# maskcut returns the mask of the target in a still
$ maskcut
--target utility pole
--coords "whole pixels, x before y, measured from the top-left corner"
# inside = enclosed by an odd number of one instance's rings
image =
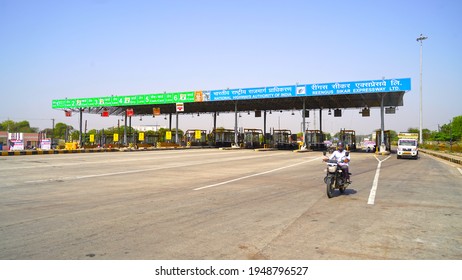
[[[423,122],[422,117],[423,119],[422,112],[422,52],[423,40],[425,40],[429,37],[423,36],[423,34],[421,34],[419,35],[421,36],[416,39],[419,43],[420,41],[420,100],[419,127],[419,143],[422,144],[423,142],[423,136],[422,132]]]
[[[54,118],[50,119],[52,120],[52,128],[51,143],[51,148],[53,149],[54,138],[55,132],[55,120]]]

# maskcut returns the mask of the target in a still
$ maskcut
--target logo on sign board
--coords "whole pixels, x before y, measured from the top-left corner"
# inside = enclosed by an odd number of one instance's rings
[[[202,91],[195,91],[194,96],[194,101],[197,102],[202,102],[203,100],[203,95]]]
[[[179,112],[184,112],[184,104],[182,103],[176,103],[176,111]]]
[[[159,107],[154,107],[153,110],[153,115],[156,116],[160,115],[161,113],[161,111]]]

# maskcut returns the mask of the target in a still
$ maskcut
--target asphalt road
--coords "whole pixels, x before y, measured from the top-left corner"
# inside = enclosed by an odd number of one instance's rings
[[[417,160],[397,160],[395,154],[390,157],[364,153],[352,153],[351,173],[353,183],[344,195],[327,198],[323,179],[325,166],[320,152],[298,153],[287,151],[272,151],[195,149],[185,150],[20,156],[0,158],[0,259],[109,259],[140,259],[157,260],[180,259],[230,259],[235,260],[258,259],[359,260],[380,259],[462,259],[462,171],[460,167],[426,155]],[[375,188],[375,198],[370,192]]]

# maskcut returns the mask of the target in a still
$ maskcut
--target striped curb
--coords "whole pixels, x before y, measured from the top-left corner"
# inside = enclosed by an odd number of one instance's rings
[[[1,156],[9,156],[30,155],[34,155],[53,154],[64,154],[85,153],[90,153],[105,152],[109,152],[120,151],[116,149],[100,149],[98,150],[37,150],[15,151],[1,151]]]
[[[421,152],[440,158],[457,164],[462,165],[462,158],[448,154],[441,153],[435,152],[429,150],[419,149],[419,152]]]

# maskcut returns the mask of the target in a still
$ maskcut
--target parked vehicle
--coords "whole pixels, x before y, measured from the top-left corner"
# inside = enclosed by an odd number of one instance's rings
[[[374,141],[367,140],[362,143],[362,149],[367,152],[375,152],[376,150],[376,145],[375,141]]]

